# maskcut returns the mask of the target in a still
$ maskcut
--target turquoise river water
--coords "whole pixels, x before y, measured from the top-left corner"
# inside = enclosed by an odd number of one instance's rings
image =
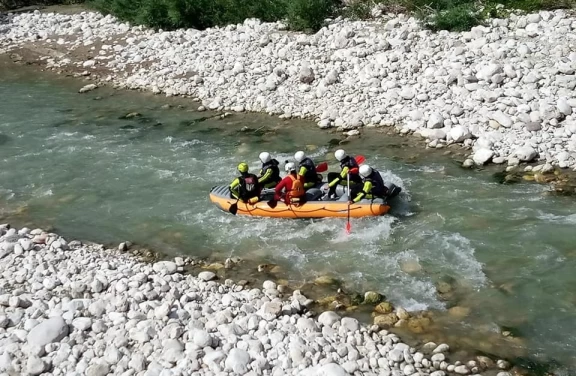
[[[282,161],[308,144],[316,161],[328,160],[335,169],[330,140],[337,137],[306,122],[289,122],[258,115],[237,115],[221,120],[200,120],[209,115],[182,108],[161,108],[168,100],[138,93],[124,93],[102,88],[82,96],[76,93],[83,83],[50,77],[21,69],[5,68],[0,73],[0,216],[4,221],[52,226],[65,236],[108,243],[128,240],[173,254],[238,256],[277,263],[290,271],[296,280],[331,273],[359,289],[378,289],[393,302],[410,310],[431,309],[445,310],[456,304],[471,311],[450,326],[453,342],[475,331],[471,345],[503,352],[555,365],[557,374],[576,374],[574,356],[576,348],[576,203],[573,199],[545,196],[546,187],[534,184],[500,185],[486,172],[465,171],[437,153],[407,164],[402,148],[392,148],[393,142],[377,135],[347,145],[350,152],[366,155],[368,161],[405,189],[389,216],[352,220],[352,235],[345,235],[343,219],[303,220],[256,219],[230,215],[215,208],[207,199],[210,187],[229,182],[235,175],[235,165],[245,159],[255,170],[259,151],[268,150]],[[452,282],[459,299],[447,302],[439,298],[435,285],[441,280]],[[498,342],[502,328],[512,331],[517,338]],[[143,116],[121,120],[122,115],[137,111]],[[241,132],[243,126],[262,130]]]

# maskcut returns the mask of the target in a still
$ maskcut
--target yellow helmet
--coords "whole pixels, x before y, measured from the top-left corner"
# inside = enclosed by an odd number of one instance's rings
[[[238,166],[237,168],[240,173],[244,173],[248,172],[249,168],[246,162],[241,162]]]

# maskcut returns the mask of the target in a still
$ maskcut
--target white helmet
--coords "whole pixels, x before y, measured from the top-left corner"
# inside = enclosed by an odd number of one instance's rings
[[[285,167],[285,171],[287,172],[296,171],[296,167],[294,163],[290,162],[288,163],[286,163]]]
[[[369,165],[363,164],[365,165],[361,165],[359,169],[359,174],[363,177],[368,177],[373,171],[373,170]]]
[[[339,161],[342,161],[346,156],[346,152],[342,149],[338,149],[334,154],[335,158]]]
[[[304,152],[303,151],[299,151],[295,153],[294,158],[297,162],[301,162],[306,156]]]
[[[260,152],[259,159],[260,159],[262,163],[266,163],[270,161],[271,159],[271,157],[269,153],[267,152],[262,152],[261,154]]]

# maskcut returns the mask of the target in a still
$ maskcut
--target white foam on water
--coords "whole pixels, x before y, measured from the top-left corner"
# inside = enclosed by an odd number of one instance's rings
[[[550,222],[554,222],[564,224],[576,224],[576,214],[562,215],[555,215],[557,214],[543,212],[542,210],[538,210],[537,213],[537,217],[538,219]]]
[[[487,283],[487,278],[482,269],[482,264],[474,257],[475,250],[472,246],[470,240],[458,233],[448,233],[440,231],[434,231],[429,237],[429,241],[432,245],[431,247],[433,254],[428,254],[429,259],[426,261],[439,263],[438,268],[447,267],[458,275],[460,279],[466,280],[472,282],[473,286],[478,288],[483,286]]]

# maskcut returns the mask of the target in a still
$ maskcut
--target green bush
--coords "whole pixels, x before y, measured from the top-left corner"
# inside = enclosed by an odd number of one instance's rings
[[[468,30],[482,22],[482,18],[478,14],[476,9],[471,4],[462,4],[445,10],[441,10],[436,12],[429,18],[428,27],[435,31],[441,30],[458,31],[464,31]]]
[[[341,10],[342,15],[347,18],[363,20],[371,17],[371,9],[373,5],[371,1],[356,1]]]
[[[333,0],[94,0],[93,5],[100,11],[112,14],[121,19],[134,23],[167,30],[185,27],[189,27],[202,30],[210,27],[241,23],[248,18],[257,18],[265,22],[271,22],[288,18],[291,27],[297,30],[311,29],[318,30],[323,24],[324,19],[331,16],[335,9]]]
[[[287,9],[287,15],[289,27],[294,30],[308,30],[317,31],[324,25],[325,19],[331,16],[336,9],[336,2],[333,0],[288,0]]]

